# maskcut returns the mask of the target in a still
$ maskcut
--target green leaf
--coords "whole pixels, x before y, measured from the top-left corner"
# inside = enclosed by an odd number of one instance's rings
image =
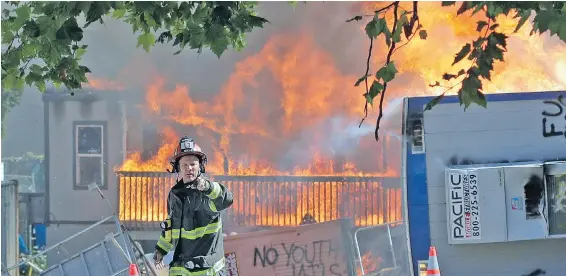
[[[479,21],[478,20],[477,25],[476,31],[479,32],[481,32],[484,27],[488,25],[489,24],[485,21]]]
[[[30,69],[30,71],[38,74],[42,74],[43,72],[43,67],[40,66],[36,64],[32,64],[29,69]]]
[[[28,58],[36,55],[36,51],[38,50],[40,46],[36,44],[28,43],[30,44],[27,44],[23,45],[21,52],[22,58]]]
[[[5,75],[1,82],[3,90],[9,90],[13,89],[14,85],[16,81],[16,77],[15,72],[13,72]]]
[[[492,31],[496,29],[499,25],[500,24],[495,24],[491,26],[490,26],[489,30],[493,30]]]
[[[468,2],[463,2],[459,9],[457,11],[457,15],[460,15],[467,11],[469,8]]]
[[[479,75],[488,80],[491,80],[490,75],[491,71],[493,68],[493,59],[487,58],[483,58],[479,59],[477,63],[478,63]]]
[[[206,2],[200,2],[194,12],[191,16],[192,22],[199,24],[203,22],[206,19],[207,15],[210,10],[209,6],[208,8]],[[190,8],[189,11],[190,13]]]
[[[14,33],[10,31],[7,27],[2,27],[2,31],[1,40],[2,44],[9,44],[14,38]]]
[[[87,13],[86,14],[86,23],[83,27],[87,27],[92,23],[100,20],[102,16],[106,14],[109,11],[110,7],[110,2],[98,1],[92,1],[91,3],[90,1],[90,6]]]
[[[264,24],[269,22],[267,19],[260,17],[252,15],[249,15],[247,19],[251,27],[263,27]]]
[[[127,10],[125,9],[118,9],[114,10],[112,14],[112,18],[117,19],[118,19],[122,18],[125,14]]]
[[[213,24],[206,32],[206,40],[210,42],[213,42],[217,40],[218,38],[227,36],[226,35],[226,30],[223,25],[217,24]]]
[[[408,20],[405,12],[403,14],[399,19],[397,23],[396,29],[394,30],[393,37],[393,41],[395,41],[397,43],[401,41],[401,35],[403,28],[404,25],[408,23]]]
[[[45,82],[41,81],[43,82],[36,82],[36,85],[39,91],[43,93],[46,91],[46,87]]]
[[[189,29],[190,37],[189,44],[191,48],[192,49],[201,49],[205,39],[205,32],[203,28],[199,27],[194,27],[196,28]]]
[[[383,89],[383,85],[375,80],[374,80],[370,88],[369,93],[366,93],[365,96],[367,102],[371,104],[373,107],[373,100],[376,96],[380,94]]]
[[[30,20],[24,25],[23,30],[23,35],[30,38],[36,38],[40,36],[42,32],[41,31],[40,27],[34,20]]]
[[[445,94],[446,93],[442,93],[442,94],[434,98],[429,102],[426,105],[424,110],[426,111],[430,110],[436,105],[444,98]]]
[[[547,31],[549,27],[549,25],[553,20],[553,16],[552,12],[548,11],[538,11],[534,19],[534,23],[535,22],[538,29],[541,34]]]
[[[22,91],[24,87],[25,83],[25,79],[22,77],[17,77],[14,84],[14,89],[19,90],[17,91]]]
[[[420,39],[425,40],[426,40],[428,35],[427,34],[426,30],[421,30],[420,29],[419,34]]]
[[[11,69],[13,68],[14,70],[19,67],[19,66],[21,62],[21,51],[13,50],[1,54],[3,55],[2,56],[2,64],[3,70],[4,72],[4,67],[7,67]]]
[[[17,30],[18,29],[22,26],[29,20],[31,13],[31,8],[26,3],[15,10],[16,14],[16,17],[14,21],[14,26],[12,26],[13,28]]]
[[[479,97],[480,90],[482,86],[481,82],[476,74],[469,74],[462,82],[462,86],[459,92],[462,102],[464,105],[466,110],[473,102],[480,104],[482,100]],[[470,73],[471,70],[467,71]]]
[[[491,43],[492,38],[494,40],[496,45],[499,45],[505,49],[506,49],[507,43],[506,45],[506,40],[508,37],[508,36],[502,33],[493,32],[489,38]]]
[[[450,6],[455,4],[455,1],[442,1],[442,4],[440,5],[445,6]]]
[[[358,79],[355,84],[356,87],[359,86],[360,83],[366,80],[369,75],[365,75],[367,76],[364,76]]]
[[[375,18],[369,22],[366,26],[365,29],[366,33],[370,39],[374,39],[375,38],[382,32],[384,25],[384,19],[380,18],[381,19],[375,19]]]
[[[459,62],[470,52],[471,48],[471,44],[467,43],[466,45],[462,47],[462,48],[456,55],[453,63],[451,64],[454,65]]]
[[[564,42],[566,42],[566,20],[563,20],[563,23],[562,23],[560,28],[557,33],[558,37]]]
[[[39,81],[43,81],[43,78],[41,74],[33,73],[35,72],[30,72],[25,78],[25,82],[30,86],[34,83]]]
[[[213,24],[206,34],[206,41],[210,41],[210,48],[214,54],[216,54],[219,59],[222,53],[226,50],[230,42],[227,36],[226,30],[224,26],[217,24]]]
[[[496,2],[489,2],[487,6],[487,13],[488,17],[493,18],[494,18],[503,13],[503,8]]]
[[[397,72],[398,72],[393,61],[391,61],[385,66],[380,69],[376,74],[376,78],[381,79],[385,82],[388,82],[394,79]]]
[[[75,52],[75,58],[77,59],[81,59],[82,57],[86,52],[86,47],[82,47],[78,49]]]
[[[62,82],[59,80],[53,79],[53,86],[57,89],[61,88]]]
[[[152,33],[147,32],[139,36],[138,35],[138,39],[136,47],[138,47],[141,45],[146,52],[149,52],[151,48],[155,43],[156,38],[155,37]]]
[[[520,13],[521,17],[521,18],[518,23],[518,24],[514,30],[514,34],[515,33],[525,24],[528,19],[531,13],[531,11],[530,10],[526,10]],[[566,5],[565,6],[566,8]]]
[[[383,33],[385,36],[385,40],[388,47],[392,46],[391,45],[391,41],[392,35],[388,27],[387,26],[386,24],[383,29]]]
[[[479,105],[485,108],[487,107],[487,101],[484,94],[480,91],[477,92],[477,97],[475,97],[475,101],[474,102]]]
[[[220,37],[215,40],[211,45],[210,47],[213,53],[214,53],[219,59],[222,54],[228,47],[229,43],[229,39],[225,36],[224,37]]]

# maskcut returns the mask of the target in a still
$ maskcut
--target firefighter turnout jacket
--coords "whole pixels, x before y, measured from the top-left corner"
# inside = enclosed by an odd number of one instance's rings
[[[194,276],[217,275],[224,267],[225,262],[224,256],[222,222],[220,212],[233,204],[233,195],[225,186],[219,183],[210,181],[199,176],[203,180],[209,182],[209,191],[201,192],[194,187],[198,180],[193,183],[186,184],[181,180],[170,189],[167,202],[168,218],[161,224],[162,232],[155,248],[165,255],[174,248],[173,260],[170,264],[169,275],[189,275]]]

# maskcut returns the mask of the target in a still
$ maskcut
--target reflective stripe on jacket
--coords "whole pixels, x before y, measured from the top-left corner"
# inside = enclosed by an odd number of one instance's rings
[[[224,256],[222,222],[220,216],[221,211],[231,206],[233,201],[233,195],[224,185],[207,180],[210,184],[210,189],[206,192],[201,192],[181,182],[173,186],[169,193],[167,203],[168,217],[162,224],[162,231],[155,248],[164,254],[174,249],[173,260],[170,265],[170,275],[216,275],[224,266]]]

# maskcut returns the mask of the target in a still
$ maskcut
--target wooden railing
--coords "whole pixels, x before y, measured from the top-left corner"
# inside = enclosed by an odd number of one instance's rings
[[[210,178],[221,183],[234,193],[234,203],[224,214],[225,231],[240,231],[244,228],[284,226],[293,226],[301,224],[305,218],[319,222],[328,221],[347,217],[352,218],[357,226],[370,226],[401,219],[401,191],[399,178],[377,177],[292,176],[227,176],[217,175]],[[144,172],[118,172],[119,188],[119,217],[130,230],[158,230],[158,225],[166,216],[166,203],[167,195],[174,182],[174,176],[168,173]]]

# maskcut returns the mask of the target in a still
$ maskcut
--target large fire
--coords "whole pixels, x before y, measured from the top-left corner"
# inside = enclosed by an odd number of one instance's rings
[[[381,163],[378,158],[364,157],[361,161],[366,161],[366,171],[358,168],[361,150],[376,147],[369,141],[362,141],[366,147],[360,147],[360,141],[348,137],[342,133],[331,132],[354,127],[362,114],[363,98],[359,97],[359,91],[351,84],[356,81],[356,76],[342,76],[335,67],[330,56],[320,49],[314,53],[305,50],[309,49],[318,50],[315,42],[305,34],[300,34],[298,42],[290,41],[286,35],[277,35],[270,40],[261,52],[238,63],[234,72],[214,99],[209,101],[197,101],[191,95],[188,85],[178,83],[174,89],[166,89],[166,79],[160,75],[147,87],[146,106],[150,113],[173,124],[186,125],[186,132],[198,138],[198,142],[209,154],[208,170],[214,174],[243,175],[370,175],[396,176],[396,170]],[[149,160],[141,160],[141,153],[133,153],[118,171],[163,171],[180,136],[172,127],[163,126],[163,143],[155,155]],[[335,153],[342,154],[342,160],[337,159]]]
[[[132,153],[116,171],[163,171],[180,136],[187,133],[196,138],[209,155],[209,172],[216,174],[241,175],[348,175],[397,176],[398,161],[399,142],[389,143],[389,159],[386,164],[376,157],[384,154],[371,139],[371,131],[355,128],[363,113],[363,88],[352,86],[359,75],[341,73],[332,56],[319,45],[307,31],[274,34],[259,52],[239,61],[219,92],[211,99],[193,96],[190,84],[177,83],[173,88],[164,76],[158,74],[145,90],[145,106],[148,112],[169,124],[162,127],[162,144],[153,157],[143,160],[141,152]],[[394,59],[401,75],[390,86],[388,98],[416,95],[437,95],[445,91],[444,87],[428,87],[446,72],[455,72],[470,65],[466,59],[454,68],[450,66],[456,52],[466,43],[477,38],[476,21],[481,18],[481,12],[472,17],[468,14],[456,16],[457,6],[440,8],[440,3],[423,2],[418,4],[421,23],[428,33],[426,41],[416,38],[394,53]],[[529,36],[531,25],[527,22],[517,34],[511,33],[518,20],[500,15],[497,22],[501,31],[510,34],[508,51],[505,55],[506,63],[496,63],[492,81],[484,84],[485,91],[494,93],[564,89],[566,85],[566,46],[556,38],[549,38],[548,34]],[[387,49],[381,40],[374,48],[373,61],[374,70],[382,62]],[[366,47],[362,23],[358,56],[350,57],[360,60],[359,70],[361,75]],[[358,12],[366,12],[388,4],[384,2],[354,3]],[[406,9],[411,9],[411,2],[401,2]],[[180,131],[172,125],[185,125]]]
[[[307,176],[361,176],[399,177],[400,141],[388,132],[379,144],[373,140],[372,111],[370,117],[361,128],[356,127],[363,115],[364,88],[352,86],[365,70],[368,42],[361,23],[358,37],[352,42],[358,50],[347,57],[331,55],[327,49],[332,46],[317,43],[312,27],[272,34],[260,50],[238,61],[227,79],[215,78],[216,82],[224,83],[218,91],[200,91],[195,83],[173,83],[167,76],[167,72],[154,73],[145,89],[144,115],[160,127],[161,141],[152,157],[145,158],[141,148],[130,155],[115,171],[138,172],[163,172],[179,138],[184,134],[192,135],[209,156],[208,172],[213,175],[242,176],[279,176],[284,175]],[[429,34],[425,41],[417,37],[394,53],[393,59],[399,71],[397,78],[389,85],[385,108],[393,106],[393,98],[422,95],[439,95],[445,88],[428,86],[440,80],[444,72],[454,73],[470,65],[466,59],[452,69],[451,63],[461,47],[477,38],[476,21],[481,18],[481,13],[472,16],[468,13],[456,16],[457,6],[441,7],[439,2],[419,2],[420,22]],[[484,90],[488,93],[553,90],[566,90],[566,44],[548,34],[529,36],[531,25],[528,21],[518,33],[511,33],[518,20],[511,17],[498,17],[499,30],[509,35],[505,63],[496,63],[491,82],[484,83]],[[156,221],[163,217],[162,205],[145,214],[129,210],[129,219]],[[384,61],[387,46],[380,40],[374,47],[371,71],[375,71]],[[369,12],[388,3],[382,2],[354,3],[351,16]],[[90,86],[95,88],[102,85],[128,89],[126,84],[92,79]],[[280,224],[277,216],[273,216],[269,222],[262,222],[260,217],[251,218],[260,224],[269,225]],[[356,68],[341,68],[339,60],[354,60]],[[330,194],[338,191],[337,185],[327,184],[326,188]],[[394,219],[400,218],[400,207],[393,206]],[[322,8],[335,3],[307,3]],[[298,221],[305,213],[297,211],[292,221]],[[411,2],[401,2],[402,7],[411,10]],[[312,198],[303,198],[295,207],[305,204]],[[333,19],[345,23],[346,17]],[[138,184],[140,191],[146,188],[145,184]],[[357,220],[358,225],[373,224]],[[135,208],[123,202],[124,208]],[[400,198],[400,192],[395,192],[395,198]],[[401,122],[389,122],[395,126]],[[252,208],[247,205],[240,208]]]

